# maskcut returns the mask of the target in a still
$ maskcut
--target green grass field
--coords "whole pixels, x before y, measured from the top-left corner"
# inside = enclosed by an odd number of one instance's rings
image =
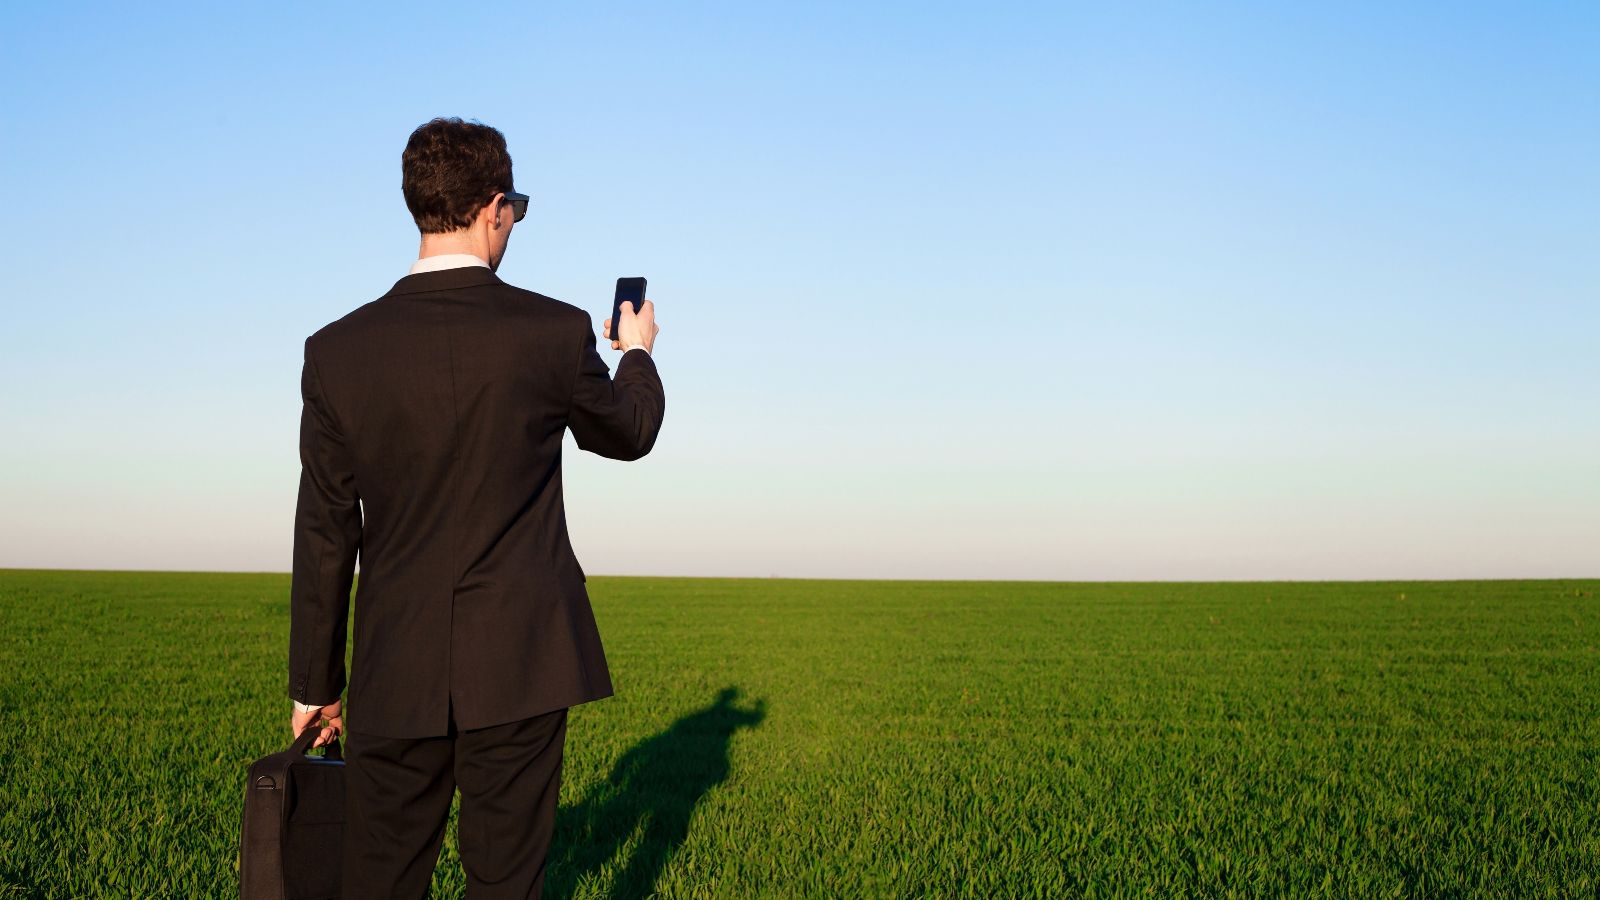
[[[574,709],[547,896],[785,897],[1204,896],[1590,896],[1600,890],[1600,632],[1595,581],[1121,584],[589,578],[618,696]],[[236,890],[236,840],[247,764],[288,744],[288,575],[0,571],[0,896],[226,897]],[[463,896],[453,810],[433,896]]]

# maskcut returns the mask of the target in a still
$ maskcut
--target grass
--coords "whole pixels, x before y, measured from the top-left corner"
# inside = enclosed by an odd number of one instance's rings
[[[1031,583],[609,578],[588,579],[619,695],[573,710],[547,896],[803,897],[1312,896],[1594,896],[1600,889],[1600,624],[1593,580],[1377,583]],[[0,570],[0,896],[236,896],[236,845],[246,766],[287,743],[287,575]],[[463,896],[453,808],[432,895]]]

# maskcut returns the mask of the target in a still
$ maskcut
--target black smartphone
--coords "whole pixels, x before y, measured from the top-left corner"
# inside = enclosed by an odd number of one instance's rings
[[[621,277],[617,279],[616,290],[611,318],[612,326],[612,340],[619,340],[620,313],[624,302],[632,303],[635,315],[640,311],[645,298],[647,279],[643,277]]]

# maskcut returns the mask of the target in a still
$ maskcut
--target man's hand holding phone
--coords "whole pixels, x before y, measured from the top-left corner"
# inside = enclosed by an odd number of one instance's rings
[[[631,348],[636,345],[641,346],[648,352],[652,352],[654,339],[660,330],[654,319],[653,301],[645,299],[635,314],[632,303],[623,301],[618,308],[618,316],[619,320],[614,329],[612,317],[607,317],[603,323],[603,335],[610,340],[613,349]]]

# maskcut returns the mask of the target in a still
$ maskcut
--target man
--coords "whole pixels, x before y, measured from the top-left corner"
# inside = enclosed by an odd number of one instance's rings
[[[604,322],[604,334],[622,354],[614,378],[598,353],[591,316],[579,307],[509,285],[494,274],[529,200],[515,191],[504,135],[485,125],[441,117],[415,129],[402,155],[402,193],[421,234],[419,258],[386,294],[318,330],[306,340],[302,378],[301,475],[295,521],[288,682],[294,734],[321,726],[316,747],[345,735],[344,897],[423,897],[431,878],[455,789],[462,791],[458,833],[470,897],[538,897],[554,823],[568,707],[612,695],[612,686],[579,564],[570,545],[563,507],[561,449],[568,427],[580,448],[612,459],[637,460],[653,448],[664,416],[664,393],[651,354],[657,332],[652,301]],[[360,551],[349,701],[355,712],[347,730],[341,703],[349,594]]]

